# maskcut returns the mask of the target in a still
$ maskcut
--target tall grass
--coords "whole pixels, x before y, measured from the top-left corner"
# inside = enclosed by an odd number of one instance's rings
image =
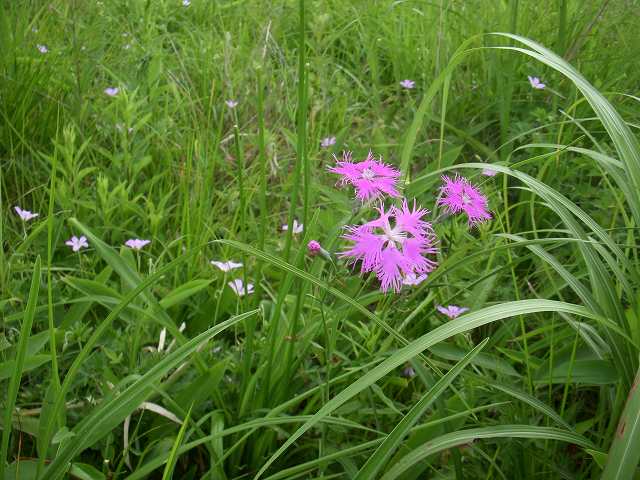
[[[638,225],[640,221],[640,163],[637,73],[632,68],[635,19],[623,2],[451,2],[292,2],[151,0],[147,2],[10,2],[0,16],[0,241],[2,425],[0,478],[269,478],[630,478],[638,474],[640,399],[638,391],[640,332]],[[357,275],[335,254],[343,249],[343,225],[365,221],[365,214],[325,170],[344,149],[361,159],[370,149],[401,170],[404,195],[431,209],[439,244],[438,267],[425,282],[396,294],[379,292],[375,278]],[[435,208],[441,175],[457,173],[470,177],[490,199],[493,220],[474,229]],[[448,321],[435,308],[449,303],[470,307],[470,312]],[[72,235],[86,235],[90,248],[74,253],[64,243]],[[241,261],[243,268],[222,273],[210,261]],[[227,283],[238,278],[254,292],[238,297]],[[140,252],[122,246],[128,238],[152,239]],[[41,216],[23,223],[12,209],[16,204]],[[307,243],[314,238],[330,255],[309,256]],[[543,91],[531,88],[526,75],[539,76],[547,86]],[[337,136],[335,146],[320,147],[321,138]],[[403,79],[415,79],[415,89],[401,89]],[[293,233],[294,219],[305,225],[302,233]],[[108,86],[121,89],[113,98],[103,92]]]

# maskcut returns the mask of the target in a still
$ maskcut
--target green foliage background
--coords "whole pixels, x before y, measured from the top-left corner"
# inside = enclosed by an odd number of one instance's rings
[[[0,386],[3,415],[0,478],[214,478],[385,478],[636,478],[640,447],[640,394],[638,389],[640,168],[637,48],[640,5],[636,0],[586,2],[579,0],[356,1],[172,0],[17,0],[0,4]],[[402,170],[404,194],[432,212],[440,245],[439,267],[424,283],[396,294],[381,294],[374,278],[360,277],[340,261],[307,256],[306,243],[315,238],[333,255],[343,249],[342,226],[369,218],[326,169],[344,149],[361,159],[370,149]],[[471,230],[463,219],[442,216],[435,205],[442,173],[467,175],[488,197],[494,220]],[[469,306],[470,313],[450,321],[436,311],[437,304]],[[256,285],[253,294],[239,298],[226,284],[236,277]],[[74,254],[64,243],[72,235],[87,235],[91,248]],[[211,259],[243,261],[245,268],[224,274],[209,263]],[[129,238],[152,239],[140,253],[121,246]],[[16,205],[40,214],[25,224],[13,211]],[[281,231],[295,219],[305,224],[303,234]],[[539,76],[548,88],[532,89],[526,76]],[[322,149],[321,138],[336,136],[336,145]],[[415,89],[400,88],[402,79],[415,79]],[[103,92],[108,86],[121,89],[113,98]],[[491,178],[480,173],[488,166],[499,174]]]

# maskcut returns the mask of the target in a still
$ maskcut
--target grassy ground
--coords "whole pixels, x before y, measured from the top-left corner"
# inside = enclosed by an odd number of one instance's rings
[[[5,2],[0,17],[0,278],[2,425],[0,478],[327,478],[618,478],[633,478],[640,454],[638,352],[640,345],[640,270],[637,228],[640,222],[639,75],[635,65],[640,4],[635,0],[584,2],[580,0],[358,1],[66,0]],[[360,276],[335,255],[346,248],[342,226],[370,220],[372,214],[326,170],[345,149],[361,160],[370,149],[401,170],[403,195],[430,210],[439,246],[438,267],[421,285],[383,294],[374,275]],[[493,219],[475,228],[436,207],[442,173],[466,175],[488,197]],[[435,308],[452,303],[470,310],[452,321]],[[253,293],[239,297],[227,284],[235,278],[254,285]],[[87,236],[89,248],[74,252],[65,243],[72,236]],[[317,239],[332,257],[309,256],[306,244]],[[240,261],[245,267],[224,273],[209,261]],[[139,252],[122,245],[131,237],[152,241]],[[15,205],[40,215],[25,222],[15,213]],[[533,89],[526,76],[539,76],[547,88]],[[302,233],[292,233],[294,219],[305,225]],[[412,90],[399,86],[404,78],[416,81]],[[337,137],[334,146],[320,146],[325,137]],[[497,176],[480,174],[489,163]]]

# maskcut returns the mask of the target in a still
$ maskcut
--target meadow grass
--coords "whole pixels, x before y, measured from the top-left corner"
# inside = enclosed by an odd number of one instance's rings
[[[0,17],[0,362],[1,408],[0,479],[204,478],[213,479],[640,478],[640,370],[640,271],[638,240],[640,218],[639,75],[634,67],[640,6],[636,0],[585,2],[577,0],[362,1],[154,0],[23,0],[4,3]],[[430,210],[438,249],[437,268],[420,284],[385,293],[373,273],[360,275],[337,254],[346,250],[344,227],[372,220],[373,202],[363,204],[328,171],[346,150],[360,161],[371,151],[399,170],[402,196]],[[441,205],[442,175],[467,177],[487,199],[492,219],[473,226]],[[469,309],[451,320],[438,307],[452,305]],[[84,235],[89,247],[74,251],[66,242]],[[210,261],[243,263],[225,272]],[[151,241],[140,249],[124,246],[131,239]],[[319,255],[306,247],[312,239],[323,247]],[[538,77],[545,87],[536,89],[527,77]]]

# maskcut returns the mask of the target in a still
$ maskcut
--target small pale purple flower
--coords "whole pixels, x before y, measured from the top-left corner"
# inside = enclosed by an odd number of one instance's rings
[[[33,219],[39,216],[39,213],[33,213],[30,211],[26,210],[22,210],[19,206],[15,206],[14,208],[19,217],[25,222]]]
[[[339,162],[335,156],[336,162],[336,166],[328,168],[330,172],[338,174],[342,176],[339,182],[343,185],[347,183],[353,185],[356,191],[356,197],[363,202],[376,198],[386,194],[392,197],[399,197],[400,195],[396,188],[397,181],[400,176],[400,172],[392,166],[383,163],[382,160],[376,160],[371,151],[363,162],[356,163],[352,162],[352,157],[350,152],[343,152],[343,159]]]
[[[403,285],[410,286],[416,286],[423,282],[423,281],[427,279],[428,275],[426,273],[424,274],[418,275],[415,273],[411,273],[406,275],[403,279]]]
[[[335,135],[330,137],[322,138],[320,146],[323,148],[328,148],[336,144],[336,139]]]
[[[492,177],[496,176],[498,172],[494,170],[486,168],[484,169],[483,169],[481,173],[485,176]]]
[[[189,0],[183,0],[182,3],[183,6],[186,7],[190,6],[191,5],[191,1]]]
[[[218,261],[213,261],[213,259],[210,263],[220,269],[221,271],[226,272],[239,268],[240,268],[244,265],[241,263],[237,263],[233,261],[228,261],[224,262]]]
[[[136,239],[130,239],[125,242],[125,246],[135,250],[140,250],[151,242],[150,240]]]
[[[295,219],[294,218],[292,226],[292,230],[293,234],[298,234],[302,232],[303,232],[304,226],[304,225],[300,223]],[[283,232],[288,230],[288,224],[284,224],[281,228]]]
[[[456,306],[457,305],[450,305],[446,307],[442,306],[436,307],[439,312],[445,315],[451,319],[455,319],[456,318],[463,313],[469,310],[469,308]]]
[[[466,213],[469,225],[472,226],[491,218],[491,214],[487,210],[488,199],[481,192],[464,177],[457,176],[453,179],[445,175],[442,179],[444,183],[440,190],[441,197],[438,201],[438,205],[442,205],[449,214]]]
[[[528,80],[529,80],[531,86],[535,89],[539,89],[541,90],[545,88],[547,86],[537,77],[533,76],[528,76]]]
[[[75,237],[77,236],[72,236],[69,240],[65,242],[65,246],[66,245],[71,247],[73,252],[77,252],[84,248],[88,248],[89,246],[86,236]]]
[[[38,51],[43,54],[45,54],[49,52],[49,50],[47,46],[46,45],[38,44],[37,47]]]
[[[244,283],[242,279],[235,279],[235,280],[228,282],[228,286],[232,289],[237,296],[241,297],[248,294],[252,294],[254,291],[254,286],[252,283],[248,283],[245,289]]]
[[[413,89],[415,85],[415,82],[411,80],[407,79],[404,80],[400,82],[400,84],[403,88],[408,89]]]
[[[413,274],[421,275],[432,271],[436,266],[436,262],[425,256],[438,253],[435,244],[436,238],[430,223],[421,219],[429,212],[415,206],[410,210],[405,199],[401,208],[393,206],[386,212],[382,204],[378,209],[380,217],[363,225],[347,227],[348,233],[342,237],[354,242],[350,249],[339,254],[347,259],[352,264],[361,261],[361,273],[374,272],[381,283],[381,289],[384,293],[390,289],[399,292],[406,277]]]
[[[111,97],[115,97],[119,92],[121,90],[117,87],[109,87],[104,90],[104,92],[105,94]]]
[[[315,256],[321,252],[322,248],[319,242],[315,240],[312,240],[308,242],[307,246],[308,252],[311,256]]]
[[[230,109],[234,109],[238,104],[238,101],[237,101],[230,99],[228,100],[226,100],[225,103]]]

